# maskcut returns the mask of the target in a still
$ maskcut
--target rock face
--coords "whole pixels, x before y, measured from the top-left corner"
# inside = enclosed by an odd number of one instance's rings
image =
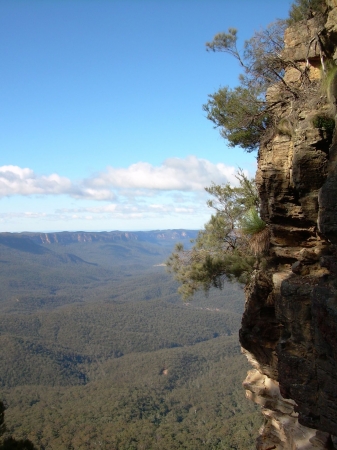
[[[300,76],[300,72],[292,67],[287,68],[283,79],[301,93],[297,99],[286,99],[276,108],[279,123],[273,136],[259,148],[257,180],[262,204],[260,213],[270,228],[271,242],[266,268],[257,269],[246,291],[246,305],[240,333],[241,344],[254,369],[249,372],[244,384],[248,397],[261,405],[265,420],[256,447],[261,450],[274,449],[318,449],[337,448],[337,344],[337,133],[332,124],[336,116],[337,94],[337,72],[322,91],[321,60],[337,63],[337,0],[327,0],[329,12],[325,17],[317,16],[289,28],[285,34],[284,58],[293,60],[301,68],[308,66],[306,84]],[[281,85],[271,87],[267,94],[267,100],[273,102],[280,98]]]

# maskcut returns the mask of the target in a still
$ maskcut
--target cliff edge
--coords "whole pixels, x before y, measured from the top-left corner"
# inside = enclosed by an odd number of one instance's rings
[[[337,448],[337,146],[336,118],[337,94],[337,0],[327,0],[327,15],[316,14],[306,21],[297,23],[286,30],[283,58],[295,62],[285,69],[284,81],[290,90],[288,96],[281,82],[268,90],[266,99],[276,105],[274,133],[260,146],[256,179],[261,199],[261,216],[269,226],[271,243],[265,266],[258,268],[246,290],[246,304],[240,332],[241,345],[254,368],[248,374],[244,384],[248,397],[260,405],[265,419],[256,447],[261,450],[274,449],[320,449]]]

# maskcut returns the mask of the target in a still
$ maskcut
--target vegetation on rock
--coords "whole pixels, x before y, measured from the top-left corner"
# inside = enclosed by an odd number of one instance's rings
[[[230,147],[239,146],[249,152],[257,149],[267,132],[274,124],[273,112],[275,108],[284,98],[274,102],[266,101],[266,95],[267,89],[276,83],[281,84],[287,96],[296,97],[297,93],[294,88],[284,81],[283,77],[285,68],[294,63],[282,58],[283,38],[286,22],[279,20],[265,29],[255,33],[253,37],[245,42],[243,53],[237,49],[237,29],[230,28],[227,33],[218,33],[211,42],[206,43],[206,48],[213,51],[229,53],[238,61],[243,69],[243,73],[239,78],[239,85],[233,89],[226,87],[222,87],[215,93],[210,95],[208,102],[202,107],[207,113],[207,118],[213,122],[216,128],[220,128],[220,133],[227,141]]]
[[[230,279],[245,283],[248,279],[260,254],[268,245],[268,233],[260,234],[267,227],[258,214],[259,201],[254,180],[249,180],[241,170],[237,175],[239,186],[234,188],[228,183],[224,185],[213,185],[205,190],[215,198],[208,202],[208,206],[214,209],[215,213],[207,223],[196,239],[192,248],[186,250],[182,244],[178,244],[176,248],[167,261],[168,270],[173,273],[177,281],[181,284],[179,291],[185,299],[190,297],[201,288],[207,293],[211,287],[222,288],[225,281]]]
[[[333,133],[335,126],[335,120],[332,118],[326,115],[318,115],[313,118],[313,124],[315,128],[318,128],[323,129],[330,133]]]
[[[311,102],[321,103],[321,96],[316,96],[321,81],[310,77],[309,49],[314,41],[320,56],[323,73],[323,80],[329,92],[336,84],[336,66],[329,59],[329,55],[321,41],[320,19],[313,23],[313,37],[308,44],[307,55],[303,54],[303,61],[295,60],[284,50],[284,31],[290,21],[296,22],[310,14],[326,13],[326,5],[324,0],[296,0],[291,8],[289,21],[280,20],[255,33],[252,38],[246,41],[242,53],[238,48],[238,36],[236,28],[229,28],[228,32],[216,34],[212,41],[206,43],[207,50],[226,53],[234,57],[242,67],[243,71],[239,78],[239,84],[236,88],[222,87],[209,97],[209,101],[202,107],[207,114],[207,118],[213,122],[231,148],[238,146],[249,152],[257,149],[262,144],[277,134],[292,136],[295,124],[292,117],[282,117],[282,110],[287,110],[284,105],[293,105],[290,109],[293,113],[311,96]],[[216,212],[206,224],[204,230],[199,233],[192,249],[185,250],[184,246],[178,245],[167,262],[169,269],[181,284],[179,290],[184,298],[191,297],[199,288],[207,291],[212,287],[221,288],[223,281],[227,278],[246,283],[260,257],[269,247],[269,229],[259,215],[259,200],[253,180],[247,180],[241,171],[238,176],[240,185],[237,189],[228,185],[213,185],[205,190],[217,199],[208,203]],[[314,126],[326,131],[327,142],[331,141],[335,120],[326,113],[316,115],[313,121]],[[292,73],[291,77],[284,77],[287,71]],[[251,187],[243,193],[243,187]]]
[[[325,13],[327,8],[326,9],[326,4],[325,0],[295,0],[292,4],[289,12],[289,16],[287,20],[287,25],[292,25],[302,20],[306,20],[312,17],[313,13]]]

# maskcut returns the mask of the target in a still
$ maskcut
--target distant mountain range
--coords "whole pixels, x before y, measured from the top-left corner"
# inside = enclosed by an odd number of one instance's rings
[[[111,299],[111,297],[129,292],[129,296],[140,296],[140,289],[148,290],[149,285],[154,285],[156,290],[161,289],[166,282],[170,285],[169,290],[177,298],[176,285],[162,267],[177,242],[182,242],[186,248],[191,245],[190,240],[197,236],[197,231],[185,230],[154,230],[156,231],[126,232],[122,231],[100,232],[19,233],[0,233],[0,311],[34,310],[41,308],[41,302],[51,308],[85,299],[99,298],[103,300]],[[166,278],[159,283],[160,276]]]
[[[178,241],[187,242],[196,238],[198,231],[196,230],[174,229],[172,230],[136,231],[129,232],[125,231],[95,232],[85,232],[81,231],[75,232],[67,232],[69,231],[50,233],[29,232],[21,233],[0,233],[0,243],[7,246],[15,246],[19,245],[24,247],[30,245],[28,241],[38,244],[59,244],[64,245],[76,243],[97,242],[104,242],[133,241],[148,242],[167,245],[171,245]]]

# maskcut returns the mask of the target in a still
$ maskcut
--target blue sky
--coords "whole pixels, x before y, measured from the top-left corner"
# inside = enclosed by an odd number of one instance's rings
[[[286,18],[291,2],[286,0],[7,0],[1,0],[0,5],[0,141],[1,151],[0,174],[0,231],[123,230],[146,230],[176,228],[201,228],[210,215],[206,203],[207,196],[203,188],[212,183],[235,182],[235,172],[239,166],[254,175],[257,155],[230,148],[206,118],[202,108],[208,95],[225,85],[236,86],[239,69],[237,63],[228,55],[206,52],[205,45],[216,33],[234,27],[239,29],[240,45],[255,32],[277,18]]]

